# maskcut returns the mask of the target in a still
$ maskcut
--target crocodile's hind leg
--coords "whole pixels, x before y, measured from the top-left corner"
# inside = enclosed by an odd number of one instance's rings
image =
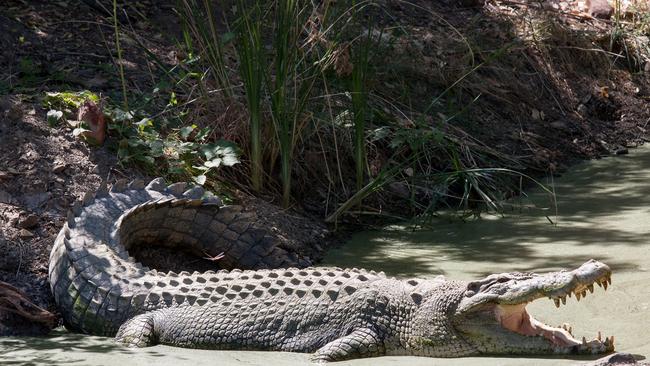
[[[116,343],[121,343],[128,347],[147,347],[155,345],[158,343],[158,335],[155,328],[155,312],[149,312],[134,317],[125,322],[119,329],[115,339]]]
[[[385,354],[385,349],[383,344],[376,332],[370,329],[364,328],[355,330],[348,335],[337,339],[328,343],[319,349],[312,355],[311,360],[315,362],[336,362],[355,358],[372,357],[380,356]]]

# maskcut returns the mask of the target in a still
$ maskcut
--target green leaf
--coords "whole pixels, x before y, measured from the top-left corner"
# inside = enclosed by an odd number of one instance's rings
[[[221,37],[221,41],[224,45],[230,42],[236,38],[236,34],[233,32],[225,32]]]
[[[128,111],[124,111],[118,108],[117,108],[113,110],[112,114],[112,118],[114,122],[124,122],[131,121],[133,118],[133,112]]]
[[[63,112],[58,110],[49,110],[47,113],[47,117],[48,125],[52,127],[56,125],[62,118],[63,116]]]
[[[155,160],[152,156],[146,155],[137,155],[135,159],[149,165],[154,165],[155,161]]]
[[[144,118],[138,122],[135,123],[135,124],[141,132],[147,127],[149,127],[153,126],[153,120],[145,117],[146,118]]]
[[[175,92],[172,91],[170,95],[170,99],[168,105],[169,106],[174,106],[178,105],[178,101]]]
[[[73,136],[77,137],[83,133],[91,130],[87,129],[79,127],[80,128],[75,128],[73,131]]]
[[[195,181],[198,185],[202,185],[205,184],[207,177],[204,175],[201,175],[193,177],[194,183]]]
[[[150,152],[152,157],[159,157],[163,155],[164,155],[164,143],[162,140],[158,139],[154,140],[149,143]]]
[[[217,168],[221,165],[222,161],[222,159],[220,158],[215,158],[215,159],[208,161],[205,162],[204,165],[209,168]]]
[[[211,129],[206,127],[206,128],[201,129],[197,134],[194,139],[197,141],[202,141],[210,134],[211,130]]]
[[[195,125],[191,125],[193,126],[187,126],[180,129],[180,136],[185,139],[189,138],[188,137],[197,126]]]
[[[239,163],[239,149],[236,144],[229,141],[220,140],[214,143],[204,144],[200,146],[200,150],[206,159],[205,166],[210,167],[218,167],[222,165],[227,166],[231,166]]]

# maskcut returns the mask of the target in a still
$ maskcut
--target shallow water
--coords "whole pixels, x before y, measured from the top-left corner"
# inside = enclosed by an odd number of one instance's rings
[[[610,158],[584,163],[554,182],[557,199],[557,209],[517,208],[503,217],[490,216],[464,223],[441,220],[434,223],[434,230],[413,232],[401,228],[389,228],[383,231],[358,233],[342,248],[330,251],[325,264],[382,270],[391,275],[427,277],[441,274],[455,279],[470,279],[497,272],[512,271],[544,271],[575,267],[592,258],[605,262],[614,269],[613,286],[605,292],[597,287],[594,293],[578,303],[575,298],[569,299],[566,306],[556,309],[551,301],[539,300],[527,307],[533,315],[551,325],[570,322],[577,337],[594,338],[600,329],[604,336],[615,335],[617,350],[650,357],[650,291],[646,287],[650,282],[650,246],[647,242],[650,231],[650,147],[632,150],[630,155]],[[233,365],[296,365],[308,363],[308,355],[272,352],[205,351],[159,346],[137,350],[118,347],[107,338],[83,336],[57,330],[48,338],[0,338],[0,365],[21,364],[50,365],[55,364],[102,365],[197,365],[210,364]],[[520,358],[489,358],[433,359],[409,357],[384,357],[340,363],[347,365],[576,365],[576,359]],[[541,205],[551,205],[543,195],[533,194],[531,200]]]

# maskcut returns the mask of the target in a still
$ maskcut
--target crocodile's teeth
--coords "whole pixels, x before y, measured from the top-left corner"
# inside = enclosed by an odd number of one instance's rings
[[[575,294],[577,301],[580,301],[581,297],[581,294],[579,292],[575,292]]]
[[[602,287],[602,285],[600,281],[598,280],[597,279],[596,284],[600,287]]]
[[[563,305],[566,305],[566,296],[564,297],[562,297],[561,300]]]
[[[602,282],[602,287],[603,285],[604,290],[607,290],[608,286],[608,282],[606,280]]]
[[[589,284],[591,285],[588,285],[588,289],[590,292],[591,293],[595,292],[594,291],[594,287],[593,284]]]
[[[582,340],[582,345],[585,346],[586,346],[587,342],[586,343],[586,339],[583,335]]]
[[[597,341],[598,339],[598,341],[602,341],[602,336],[601,331],[598,331]]]
[[[554,301],[556,307],[559,308],[560,306],[560,300],[557,298],[555,298]]]
[[[586,297],[586,290],[583,290],[581,293],[581,294],[583,298]]]
[[[572,297],[572,293],[570,291],[568,294],[569,299],[570,298]]]
[[[609,276],[606,278],[606,282],[607,281],[610,286],[612,282],[611,277],[611,276]]]

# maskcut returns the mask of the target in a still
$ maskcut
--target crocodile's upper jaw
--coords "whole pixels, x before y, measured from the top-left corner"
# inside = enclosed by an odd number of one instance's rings
[[[526,304],[543,297],[551,298],[557,307],[566,302],[566,298],[575,295],[578,301],[588,293],[594,291],[594,283],[606,289],[611,282],[611,270],[606,265],[593,260],[572,271],[562,271],[539,275],[528,273],[512,273],[488,276],[484,279],[469,283],[465,296],[457,308],[454,320],[454,327],[482,353],[511,353],[550,354],[585,353],[594,354],[614,351],[614,336],[602,339],[600,332],[596,340],[576,339],[570,326],[555,327],[549,326],[534,318],[526,309]]]

